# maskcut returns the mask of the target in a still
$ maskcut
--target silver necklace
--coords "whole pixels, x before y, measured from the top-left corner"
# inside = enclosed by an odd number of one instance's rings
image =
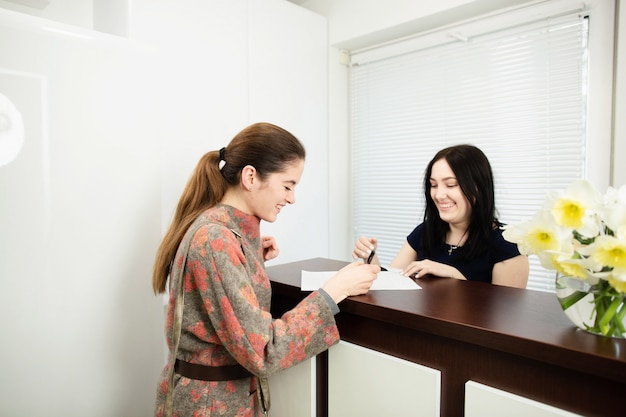
[[[451,256],[452,252],[456,250],[460,247],[460,244],[463,239],[467,233],[468,229],[466,229],[456,245],[453,245],[449,244],[448,255]]]

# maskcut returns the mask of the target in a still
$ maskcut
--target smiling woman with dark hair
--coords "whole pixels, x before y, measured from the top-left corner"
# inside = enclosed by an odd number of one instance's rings
[[[424,189],[426,204],[423,222],[411,232],[389,267],[402,269],[402,274],[419,278],[427,274],[464,280],[481,281],[501,285],[525,288],[528,280],[529,267],[527,257],[520,254],[516,245],[503,239],[501,225],[496,213],[493,175],[489,161],[480,149],[471,145],[457,145],[440,150],[428,164],[424,176]],[[360,237],[355,246],[352,256],[366,258],[377,246],[377,238]],[[373,263],[379,262],[375,255]]]

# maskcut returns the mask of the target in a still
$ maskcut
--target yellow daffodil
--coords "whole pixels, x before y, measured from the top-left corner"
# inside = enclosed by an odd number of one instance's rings
[[[568,230],[555,224],[547,211],[539,211],[532,220],[524,222],[514,226],[507,226],[503,233],[504,238],[509,241],[517,243],[520,253],[525,255],[538,254],[545,251],[572,253],[570,238],[571,234]]]
[[[572,229],[581,229],[588,227],[588,223],[592,223],[591,218],[599,206],[602,198],[600,194],[596,192],[592,185],[588,181],[582,180],[573,182],[564,192],[553,192],[549,194],[548,203],[552,216],[558,225]],[[594,232],[593,228],[589,233],[582,233],[588,237]]]
[[[554,267],[552,269],[563,275],[575,277],[587,281],[588,285],[593,285],[597,283],[599,279],[606,279],[608,273],[602,272],[603,266],[590,257],[571,256],[566,254],[558,256],[554,259]]]
[[[556,202],[551,212],[559,225],[576,229],[583,226],[583,219],[586,213],[585,206],[578,201],[564,198],[560,198]]]
[[[610,275],[608,279],[609,284],[618,291],[622,293],[626,294],[626,270],[622,272],[615,272]]]
[[[587,279],[588,275],[587,269],[586,269],[584,264],[580,262],[576,262],[570,258],[558,260],[558,256],[555,263],[555,269],[560,273],[564,275],[570,276],[582,279]]]
[[[585,252],[589,253],[591,258],[598,263],[610,268],[626,269],[626,240],[621,240],[615,237],[606,235],[602,235],[597,237],[592,245],[588,246]]]

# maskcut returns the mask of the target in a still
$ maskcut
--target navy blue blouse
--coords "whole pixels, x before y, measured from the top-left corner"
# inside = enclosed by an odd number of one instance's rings
[[[491,248],[486,251],[481,255],[470,260],[463,260],[462,256],[464,248],[461,246],[454,250],[449,254],[450,245],[444,243],[433,249],[433,256],[428,259],[455,267],[458,270],[469,280],[474,281],[478,281],[491,283],[493,266],[497,263],[514,257],[520,255],[517,245],[507,241],[503,238],[501,229],[494,229],[491,234],[492,242]],[[422,244],[421,236],[424,224],[420,224],[406,237],[409,244],[416,252],[418,256],[418,261],[426,259]]]

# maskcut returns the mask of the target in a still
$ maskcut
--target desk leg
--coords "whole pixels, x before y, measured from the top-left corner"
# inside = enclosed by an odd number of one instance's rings
[[[442,380],[441,393],[440,414],[442,417],[449,416],[464,416],[464,395],[465,379],[460,373],[453,369],[445,369],[441,375]]]
[[[328,351],[324,351],[316,357],[316,417],[328,417]]]

